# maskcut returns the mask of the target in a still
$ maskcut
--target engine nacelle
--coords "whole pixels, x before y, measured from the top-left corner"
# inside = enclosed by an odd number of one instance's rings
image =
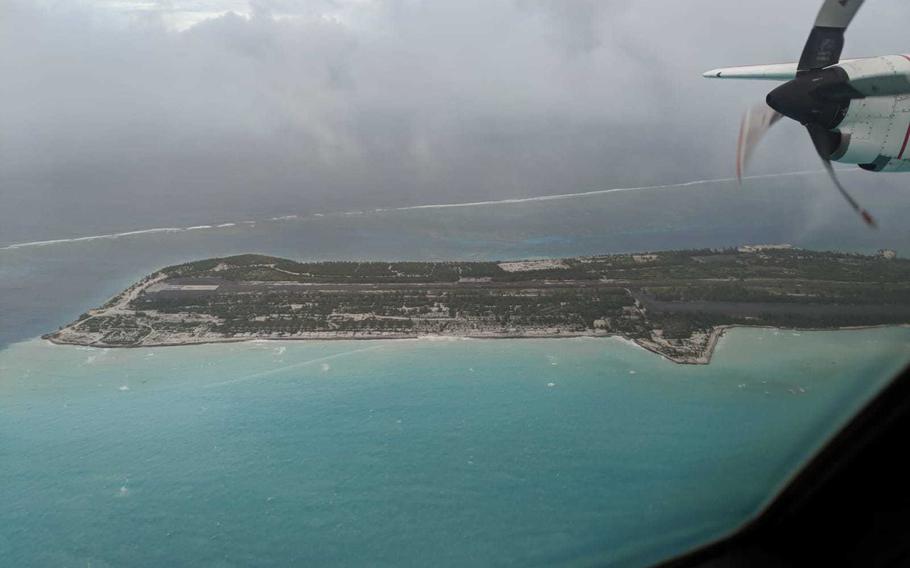
[[[906,92],[910,89],[910,56],[900,55],[891,55],[869,58],[845,60],[831,67],[838,67],[846,72],[851,89],[867,97],[873,97]]]
[[[831,156],[834,161],[853,164],[866,164],[874,162],[883,155],[885,143],[891,120],[885,119],[876,119],[866,118],[865,120],[849,121],[849,113],[838,129],[841,135],[841,141],[839,147]]]
[[[847,111],[837,128],[841,135],[841,144],[831,157],[837,162],[856,164],[871,171],[893,171],[910,170],[910,149],[907,142],[910,137],[910,96],[905,95],[889,96],[879,96],[874,94],[897,90],[908,91],[906,87],[910,82],[910,57],[897,55],[844,61],[837,65],[848,74],[850,87],[866,96],[851,100]]]

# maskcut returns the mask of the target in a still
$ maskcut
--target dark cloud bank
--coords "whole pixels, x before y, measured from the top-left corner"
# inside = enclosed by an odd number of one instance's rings
[[[617,0],[377,0],[350,4],[348,20],[319,17],[339,2],[252,2],[248,17],[230,13],[179,32],[164,25],[157,11],[124,19],[107,7],[5,0],[0,12],[0,243],[142,227],[316,211],[518,197],[729,176],[739,113],[766,92],[768,84],[708,82],[699,73],[714,66],[796,60],[819,2],[684,2]],[[848,38],[848,56],[897,52],[910,9],[898,0],[870,0]],[[774,132],[756,160],[756,173],[814,168],[816,161],[796,126],[787,125]],[[865,185],[894,185],[902,182],[861,177]]]

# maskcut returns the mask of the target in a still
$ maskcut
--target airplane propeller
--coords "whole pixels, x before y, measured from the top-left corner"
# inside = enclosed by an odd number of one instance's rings
[[[749,109],[744,115],[741,124],[737,148],[737,157],[736,168],[737,178],[741,184],[744,172],[759,141],[763,138],[765,134],[783,115],[762,102]]]
[[[844,33],[864,0],[826,0],[817,17],[798,64],[796,77],[773,90],[766,96],[766,104],[757,105],[745,113],[741,126],[737,155],[737,176],[740,181],[754,149],[766,132],[783,116],[796,120],[805,126],[816,150],[835,186],[851,206],[871,228],[876,226],[875,220],[846,190],[837,177],[831,163],[841,145],[841,134],[835,129],[846,114],[851,100],[867,96],[850,82],[847,73],[840,67],[830,67],[839,62],[844,43]]]

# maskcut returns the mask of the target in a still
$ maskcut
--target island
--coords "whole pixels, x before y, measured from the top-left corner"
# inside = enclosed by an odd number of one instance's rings
[[[891,250],[872,255],[803,250],[786,245],[756,245],[718,250],[680,250],[553,259],[534,259],[498,262],[456,261],[390,262],[302,262],[256,254],[207,259],[163,268],[135,283],[100,307],[86,312],[75,321],[43,337],[55,343],[99,347],[148,347],[251,340],[399,339],[438,336],[478,338],[563,338],[585,336],[620,336],[678,363],[707,364],[719,337],[731,326],[768,326],[797,329],[829,329],[910,323],[910,260],[897,258]]]

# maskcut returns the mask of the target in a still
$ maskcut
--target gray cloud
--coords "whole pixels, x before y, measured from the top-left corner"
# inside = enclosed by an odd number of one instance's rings
[[[0,242],[35,236],[55,237],[97,231],[304,211],[528,196],[729,175],[740,110],[763,96],[768,84],[708,82],[699,73],[714,66],[796,60],[819,2],[792,3],[781,0],[761,3],[569,0],[340,0],[225,2],[155,2],[124,8],[124,2],[95,5],[6,1],[0,27]],[[896,52],[910,8],[895,0],[870,0],[849,35],[847,53],[857,55]],[[814,156],[794,124],[775,131],[755,163],[756,173],[812,167]],[[174,30],[174,18],[207,13],[208,19],[183,31]],[[35,228],[35,219],[56,229]]]

